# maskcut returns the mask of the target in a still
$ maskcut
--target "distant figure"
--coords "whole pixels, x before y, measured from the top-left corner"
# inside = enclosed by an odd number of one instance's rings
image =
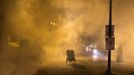
[[[73,50],[67,50],[66,53],[67,54],[66,63],[71,62],[75,62],[76,61],[75,56],[75,54]]]

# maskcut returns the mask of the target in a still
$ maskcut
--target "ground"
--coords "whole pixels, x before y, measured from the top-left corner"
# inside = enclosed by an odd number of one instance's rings
[[[104,75],[105,70],[106,72],[107,66],[107,61],[101,60],[97,60],[95,61],[90,58],[84,57],[85,58],[81,58],[77,59],[76,63],[70,63],[66,64],[66,62],[62,60],[59,59],[58,61],[54,61],[53,59],[53,61],[45,62],[43,67],[42,67],[37,71],[35,75]],[[132,66],[130,66],[122,64],[117,64],[116,62],[112,62],[112,71],[114,75],[134,75],[134,67]]]

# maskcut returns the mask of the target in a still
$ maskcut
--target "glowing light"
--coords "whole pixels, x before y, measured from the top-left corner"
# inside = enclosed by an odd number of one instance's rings
[[[52,20],[50,23],[51,24],[53,24]]]
[[[51,21],[50,24],[54,26],[56,25],[56,23]]]
[[[93,56],[92,56],[95,61],[98,57],[99,53],[96,48],[95,50],[94,48],[93,52]]]
[[[93,54],[98,55],[98,53],[97,49],[94,49],[93,52]]]
[[[57,23],[53,23],[54,27],[56,24]]]
[[[98,55],[93,55],[93,59],[96,60],[98,57]]]

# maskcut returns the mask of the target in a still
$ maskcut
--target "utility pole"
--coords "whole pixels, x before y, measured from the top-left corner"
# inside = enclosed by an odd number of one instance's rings
[[[106,25],[106,50],[108,50],[108,59],[107,70],[106,75],[112,75],[111,66],[111,51],[115,49],[115,44],[114,31],[114,25],[112,25],[112,0],[109,0],[109,23],[110,24]]]
[[[108,34],[110,35],[108,35],[111,39],[112,33],[111,35],[112,29],[111,30],[112,26],[112,0],[110,0],[109,3],[109,33]],[[111,74],[111,50],[108,50],[108,74]]]

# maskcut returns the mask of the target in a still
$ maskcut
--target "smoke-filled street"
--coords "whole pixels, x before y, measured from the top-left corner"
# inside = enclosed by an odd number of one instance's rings
[[[110,25],[109,18],[109,0],[0,0],[0,75],[76,75],[105,75],[105,71],[107,70],[107,64],[109,52],[106,49],[107,44],[105,39],[109,38],[106,34],[112,35],[110,38],[114,38],[114,48],[111,52],[112,72],[118,75],[134,75],[134,59],[133,61],[134,55],[134,32],[133,34],[134,28],[134,20],[133,22],[134,16],[134,0],[112,0],[113,4],[112,5],[112,13],[111,17],[112,23],[114,26],[114,30],[111,26],[111,32],[109,26],[109,33],[107,33],[106,25]],[[113,30],[113,34],[112,33]]]
[[[65,61],[61,60],[56,60],[55,62],[55,60],[45,63],[43,67],[42,67],[37,71],[36,75],[105,75],[105,72],[107,68],[106,61],[102,60],[95,61],[90,58],[87,58],[83,57],[85,58],[80,57],[76,63],[66,64]],[[133,75],[134,73],[134,66],[130,65],[132,66],[123,64],[118,64],[114,62],[112,64],[113,68],[112,66],[112,71],[114,75]]]

